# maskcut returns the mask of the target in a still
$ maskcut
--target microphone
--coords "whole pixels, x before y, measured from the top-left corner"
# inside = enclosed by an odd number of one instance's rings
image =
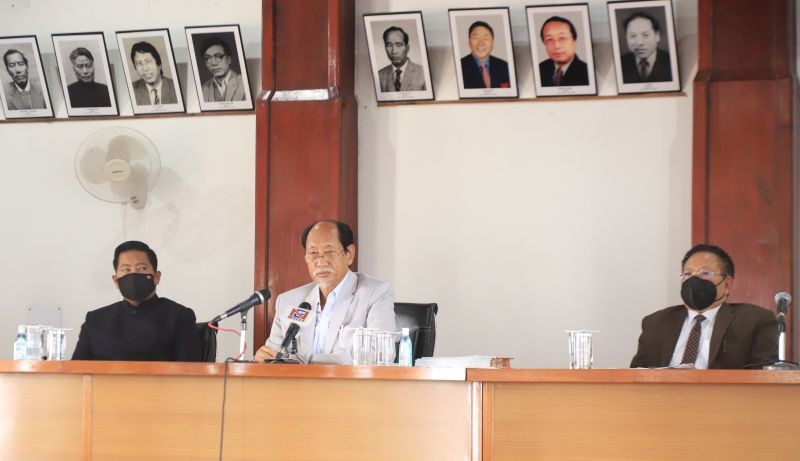
[[[784,292],[780,292],[775,295],[774,299],[777,306],[777,312],[780,314],[786,314],[788,305],[792,302],[792,297],[790,293]]]
[[[270,293],[268,289],[265,288],[255,292],[249,298],[233,307],[229,309],[224,313],[214,318],[211,322],[217,322],[238,313],[243,313],[247,311],[251,308],[259,304],[265,303],[270,297]]]
[[[297,307],[292,307],[286,319],[291,323],[276,355],[274,361],[278,361],[283,359],[287,352],[287,349],[300,331],[300,329],[311,322],[313,318],[313,312],[309,302],[303,302]]]

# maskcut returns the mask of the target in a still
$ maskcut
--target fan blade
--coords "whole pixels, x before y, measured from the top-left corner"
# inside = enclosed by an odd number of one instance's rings
[[[123,159],[129,162],[133,159],[147,158],[147,149],[140,141],[133,137],[128,135],[117,135],[110,140],[108,146],[109,153],[108,158],[118,158]]]
[[[87,150],[80,156],[79,165],[79,170],[83,178],[90,184],[99,184],[106,181],[104,170],[105,160],[107,153],[101,148],[96,146]]]

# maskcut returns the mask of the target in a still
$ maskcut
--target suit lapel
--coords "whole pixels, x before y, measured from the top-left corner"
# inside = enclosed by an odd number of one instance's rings
[[[665,331],[665,340],[662,344],[661,358],[660,362],[661,366],[669,366],[676,344],[681,332],[683,325],[688,314],[686,308],[677,309],[672,313],[668,319]]]
[[[226,90],[225,101],[232,101],[238,87],[240,80],[237,73],[236,75],[232,69],[231,74]]]
[[[731,306],[727,304],[723,304],[720,308],[716,316],[710,342],[708,362],[708,367],[712,369],[712,365],[715,360],[720,348],[723,338],[735,315],[735,309]]]
[[[357,287],[357,277],[355,273],[349,272],[348,273],[345,283],[335,302],[334,310],[329,323],[324,350],[325,353],[332,353],[334,344],[337,338],[344,319],[354,298],[354,294]]]

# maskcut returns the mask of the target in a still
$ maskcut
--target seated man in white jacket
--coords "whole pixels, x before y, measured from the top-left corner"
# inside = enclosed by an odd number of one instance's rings
[[[375,279],[364,274],[351,272],[349,267],[354,261],[356,249],[351,228],[345,223],[329,220],[324,220],[307,227],[302,234],[301,239],[310,276],[313,282],[280,294],[276,301],[276,313],[270,335],[265,344],[256,353],[254,360],[258,362],[274,358],[282,343],[290,324],[289,311],[304,302],[308,302],[314,315],[309,324],[300,329],[296,336],[298,355],[305,362],[330,363],[352,363],[353,329],[359,327],[373,328],[388,331],[396,331],[393,288],[389,283]]]

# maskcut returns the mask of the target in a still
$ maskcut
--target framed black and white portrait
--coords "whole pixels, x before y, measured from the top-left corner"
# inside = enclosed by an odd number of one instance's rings
[[[597,90],[588,3],[565,5],[533,6],[526,8],[536,94],[540,96],[585,95],[597,95]]]
[[[117,115],[118,111],[104,36],[102,32],[92,33],[60,34],[52,34],[53,44],[68,115],[73,116],[88,116]]]
[[[674,21],[672,5],[670,0],[652,0],[646,1],[608,2],[608,9],[618,93],[630,93],[680,91],[681,87],[678,63]]]
[[[484,8],[480,9],[449,9],[449,17],[459,94],[459,98],[501,98],[518,97],[518,93],[509,14],[509,8]]]
[[[421,12],[367,14],[363,17],[377,101],[429,100],[434,99],[427,49]]]
[[[200,104],[201,111],[216,111],[253,109],[253,104],[239,25],[222,26],[190,27],[185,28],[190,58],[194,72],[194,79]]]
[[[6,119],[37,118],[53,117],[53,111],[50,97],[44,73],[37,40],[35,36],[17,36],[15,37],[0,37],[0,53],[3,57],[4,71],[0,72],[0,83],[2,87],[0,94]]]
[[[169,32],[166,28],[157,30],[119,31],[116,35],[131,103],[134,114],[172,113],[185,111],[185,105],[179,83],[176,63],[174,57]]]

